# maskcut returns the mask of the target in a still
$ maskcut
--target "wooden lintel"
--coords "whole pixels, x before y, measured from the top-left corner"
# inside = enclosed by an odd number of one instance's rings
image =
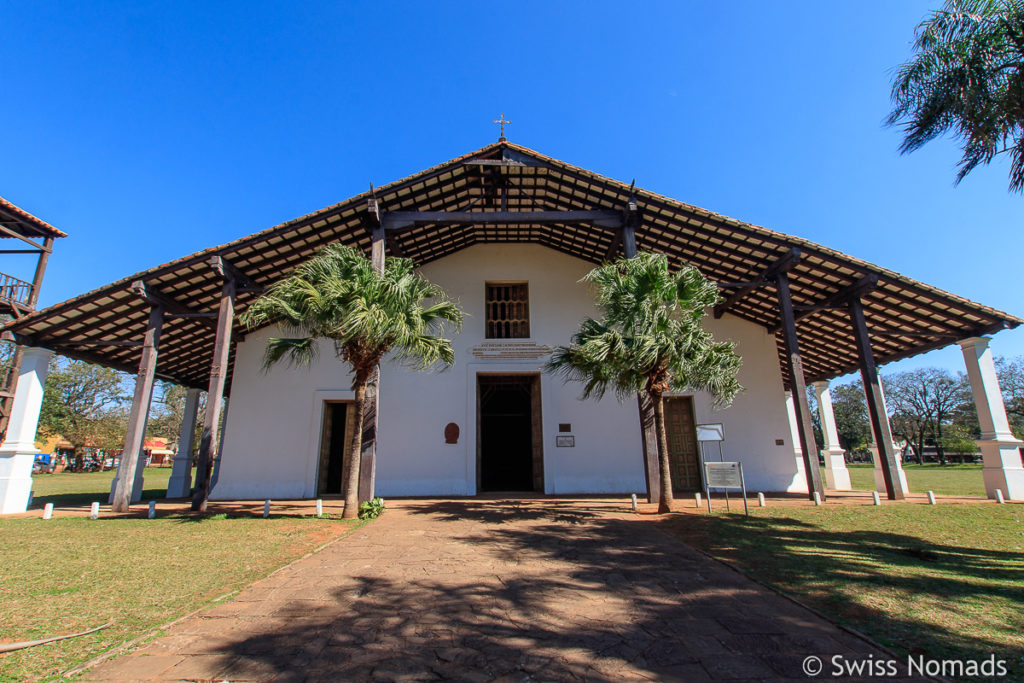
[[[767,286],[773,286],[774,283],[762,280],[756,281],[726,282],[718,282],[716,283],[719,289],[748,288]]]
[[[609,210],[569,210],[567,211],[496,211],[492,212],[476,211],[457,212],[435,211],[407,211],[387,212],[380,215],[381,223],[386,230],[397,232],[422,224],[443,225],[509,224],[537,224],[588,223],[600,227],[615,229],[622,228],[625,222],[621,212]]]
[[[958,332],[941,333],[941,338],[929,343],[884,356],[878,357],[873,360],[877,366],[911,357],[948,346],[954,341],[995,334],[1001,330],[1016,328],[1016,323],[1004,320],[1000,320],[990,324],[962,330]],[[810,382],[828,380],[858,371],[860,367],[859,362],[842,367],[833,372],[816,376],[807,380]]]
[[[878,276],[874,274],[869,274],[860,278],[852,284],[842,288],[824,299],[814,304],[799,307],[793,306],[800,309],[794,316],[795,322],[818,311],[835,308],[846,308],[849,301],[859,298],[876,287],[878,283]],[[768,326],[770,331],[777,332],[782,328],[781,322],[777,321]]]
[[[158,289],[140,280],[136,280],[131,284],[131,289],[142,298],[151,304],[163,306],[165,314],[200,314],[204,312],[194,310],[182,303],[164,294]],[[199,322],[216,329],[216,321],[211,318],[194,316]]]
[[[192,312],[188,313],[171,313],[165,314],[165,318],[183,318],[187,319],[202,318],[208,318],[213,319],[217,317],[217,313],[211,312]]]
[[[801,250],[791,247],[787,252],[781,255],[757,276],[747,283],[737,283],[736,291],[731,294],[725,301],[715,306],[713,314],[716,319],[720,318],[730,309],[737,304],[750,293],[751,289],[761,285],[772,285],[772,279],[783,273],[787,273],[790,269],[798,263],[801,257]]]
[[[54,338],[46,341],[47,343],[59,346],[100,346],[123,347],[135,347],[142,346],[143,342],[139,341],[117,340],[77,340]]]
[[[237,291],[255,292],[259,293],[264,291],[264,287],[256,282],[232,263],[221,256],[211,256],[208,261],[211,267],[224,279],[233,279]]]
[[[33,241],[11,229],[0,224],[0,232],[20,240],[30,245],[35,248],[35,250],[41,251],[49,253],[52,249]]]
[[[961,334],[950,332],[932,332],[924,330],[877,329],[872,327],[869,331],[871,336],[901,336],[924,337],[936,339],[941,339],[958,340],[963,338]]]

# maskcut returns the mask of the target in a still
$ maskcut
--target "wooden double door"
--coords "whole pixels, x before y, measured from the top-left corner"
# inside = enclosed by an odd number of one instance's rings
[[[671,473],[674,492],[696,491],[702,489],[702,483],[699,445],[697,440],[696,423],[692,397],[665,397],[664,402],[664,411]]]

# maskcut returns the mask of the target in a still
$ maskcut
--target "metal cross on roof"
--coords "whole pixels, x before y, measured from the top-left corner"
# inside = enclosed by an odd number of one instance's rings
[[[500,116],[500,119],[492,121],[500,124],[500,134],[499,141],[506,141],[505,132],[505,125],[511,123],[511,121],[505,119],[503,112]]]

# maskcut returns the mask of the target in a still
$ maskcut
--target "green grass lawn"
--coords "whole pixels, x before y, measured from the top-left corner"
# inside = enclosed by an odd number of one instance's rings
[[[78,473],[66,472],[33,475],[33,507],[41,507],[47,503],[53,503],[56,507],[71,506],[88,506],[92,501],[99,501],[103,506],[107,504],[111,483],[116,473],[115,469],[102,472],[88,472]],[[159,499],[165,497],[171,471],[171,467],[149,467],[145,469],[142,499]]]
[[[871,636],[899,652],[938,658],[984,658],[993,652],[1008,661],[1012,681],[1024,679],[1024,505],[937,505],[830,506],[801,508],[751,508],[751,517],[729,514],[677,516],[663,523],[686,541],[741,568],[751,576],[790,593],[839,621]]]
[[[909,486],[911,492],[924,493],[931,489],[936,495],[973,496],[986,497],[981,465],[951,465],[941,466],[934,464],[903,464]],[[873,468],[871,464],[847,464],[853,489],[874,490]]]
[[[220,518],[166,517],[153,520],[108,518],[92,521],[85,518],[58,518],[48,521],[26,518],[0,519],[0,641],[23,641],[85,630],[113,620],[112,627],[91,635],[0,655],[0,681],[48,680],[75,666],[230,592],[235,591],[349,529],[353,524],[339,520],[306,518]]]

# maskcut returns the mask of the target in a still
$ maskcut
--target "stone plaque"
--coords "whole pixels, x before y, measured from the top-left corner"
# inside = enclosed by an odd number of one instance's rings
[[[495,340],[486,342],[470,349],[470,353],[476,358],[482,360],[534,360],[545,357],[551,353],[551,347],[540,345],[527,341],[503,340]]]
[[[569,447],[571,448],[575,446],[574,436],[570,435],[556,435],[556,447]]]

